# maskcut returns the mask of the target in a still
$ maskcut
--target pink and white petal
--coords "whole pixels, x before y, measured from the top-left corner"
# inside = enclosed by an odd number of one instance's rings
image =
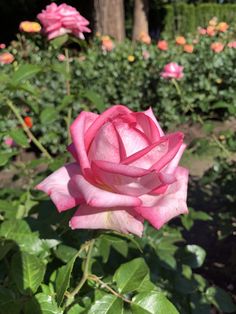
[[[175,156],[167,165],[163,170],[164,173],[169,174],[174,173],[176,169],[178,166],[180,160],[187,145],[184,142],[180,147],[176,155]]]
[[[90,161],[90,162],[94,160],[105,160],[117,163],[121,162],[120,161],[120,145],[117,133],[112,123],[108,122],[107,122],[99,129],[93,140],[88,153],[88,157]]]
[[[117,164],[109,163],[105,164],[105,167],[102,166],[101,162],[94,161],[92,164],[92,168],[93,172],[97,178],[99,178],[101,182],[110,187],[110,188],[118,193],[134,196],[139,196],[150,192],[154,189],[164,184],[160,179],[159,174],[155,171],[150,172],[144,170],[142,174],[137,176],[130,176],[129,174],[132,170],[129,166]],[[137,169],[140,173],[139,168],[133,169],[135,171]],[[136,167],[131,167],[132,168]]]
[[[102,125],[108,121],[112,121],[115,117],[123,114],[127,114],[131,112],[127,107],[120,105],[115,105],[110,108],[102,113],[90,126],[87,130],[85,135],[86,141],[86,149],[88,149],[94,138],[97,132],[101,127]]]
[[[125,149],[126,155],[127,157],[145,148],[150,145],[150,142],[145,134],[128,123],[122,121],[122,119],[114,119],[113,121],[113,125],[114,125],[119,135]]]
[[[81,195],[72,180],[71,180],[74,175],[80,174],[80,167],[75,163],[71,163],[73,164],[68,164],[60,168],[49,176],[36,186],[36,189],[40,190],[48,194],[54,203],[57,208],[59,212],[72,208],[81,203],[83,199]]]
[[[159,171],[162,169],[167,165],[177,156],[176,161],[178,161],[178,157],[179,159],[181,155],[177,155],[179,154],[178,153],[180,149],[183,144],[183,140],[184,136],[183,133],[179,132],[177,132],[169,135],[168,151],[166,155],[163,156],[153,165],[151,169],[156,169],[154,170]],[[175,162],[173,162],[173,165],[175,165]],[[181,150],[180,153],[181,154]]]
[[[156,142],[160,139],[160,135],[159,128],[158,129],[155,123],[149,116],[144,113],[140,112],[132,114],[135,116],[135,117],[137,125],[136,127],[144,133],[150,141],[150,143],[154,143]]]
[[[156,118],[151,107],[148,110],[144,111],[144,114],[151,118],[152,120],[155,124],[159,131],[159,133],[161,137],[164,136],[164,133],[157,120],[156,119]]]
[[[169,186],[163,195],[144,195],[139,198],[143,201],[143,205],[134,209],[145,219],[149,221],[154,227],[158,229],[162,227],[166,223],[173,218],[181,214],[188,213],[188,210],[186,202],[187,196],[188,170],[179,166],[176,170],[176,177],[177,181]]]
[[[77,175],[73,177],[73,179],[78,189],[85,200],[87,204],[93,207],[103,207],[107,208],[114,207],[127,207],[140,206],[141,202],[139,198],[137,197],[121,194],[114,193],[109,191],[109,187],[105,186],[103,186],[100,188],[90,183],[81,175]]]
[[[122,161],[122,164],[138,167],[145,169],[151,169],[159,171],[168,163],[174,158],[183,142],[183,137],[182,133],[178,132],[161,137],[159,141],[130,156]]]
[[[117,209],[107,210],[100,209],[91,207],[87,205],[81,205],[72,218],[70,222],[70,227],[73,229],[104,229],[115,230],[115,231],[127,234],[130,233],[134,234],[140,237],[142,236],[143,228],[143,220],[132,210]]]
[[[89,162],[85,146],[85,133],[86,131],[93,122],[97,119],[97,115],[96,114],[92,114],[88,112],[81,112],[79,115],[72,124],[70,128],[72,140],[74,147],[74,153],[76,157],[76,160],[78,160],[82,171],[85,176],[85,168],[90,169],[90,162]]]

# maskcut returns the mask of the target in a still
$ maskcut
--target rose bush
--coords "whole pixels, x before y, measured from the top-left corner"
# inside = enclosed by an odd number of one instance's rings
[[[56,3],[52,3],[46,7],[46,9],[41,12],[37,17],[42,24],[44,28],[43,30],[47,36],[49,40],[65,34],[72,34],[80,39],[84,39],[83,32],[92,32],[87,26],[90,22],[82,16],[75,8],[64,3],[58,6]]]
[[[107,110],[100,115],[88,112],[82,112],[71,126],[72,143],[68,149],[72,154],[76,162],[64,166],[52,174],[37,186],[37,189],[44,191],[50,196],[59,211],[67,210],[80,204],[79,208],[70,222],[70,228],[112,229],[124,233],[131,233],[141,236],[143,231],[143,220],[148,220],[154,227],[159,228],[172,218],[182,213],[188,213],[186,202],[188,174],[187,169],[177,166],[185,147],[183,140],[183,134],[178,132],[165,135],[154,116],[151,109],[144,112],[135,113],[123,105],[116,105]]]

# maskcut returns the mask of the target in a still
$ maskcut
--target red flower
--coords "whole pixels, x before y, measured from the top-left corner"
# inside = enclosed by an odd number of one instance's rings
[[[32,128],[33,124],[32,118],[28,116],[27,115],[24,119],[24,121],[28,128]]]

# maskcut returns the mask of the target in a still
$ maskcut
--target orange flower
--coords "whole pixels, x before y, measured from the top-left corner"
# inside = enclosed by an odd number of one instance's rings
[[[218,24],[216,28],[218,31],[222,32],[226,32],[228,30],[229,26],[226,22],[222,22]]]
[[[113,41],[109,38],[103,38],[102,41],[102,50],[105,51],[112,51],[114,47]]]
[[[151,44],[151,40],[150,36],[146,33],[145,32],[141,32],[138,39],[139,41],[148,45]]]
[[[37,33],[41,31],[41,25],[39,23],[35,22],[26,21],[22,21],[19,26],[20,31],[26,32],[29,33]]]
[[[158,40],[157,46],[160,50],[167,51],[168,49],[168,42],[164,40],[160,40],[159,42]]]
[[[24,119],[24,121],[28,128],[32,128],[33,125],[32,118],[28,116],[27,115]]]
[[[13,62],[14,61],[14,57],[11,53],[7,52],[0,54],[0,63],[3,64],[9,64]]]
[[[186,44],[183,46],[183,50],[188,53],[192,53],[194,49],[194,46],[190,44]]]
[[[216,53],[220,53],[222,50],[223,52],[224,46],[221,42],[215,42],[211,44],[211,50],[212,50]]]
[[[179,45],[185,45],[186,43],[186,41],[184,37],[182,36],[177,36],[175,42],[176,40],[176,44]]]
[[[216,28],[212,26],[208,26],[206,30],[207,34],[210,36],[214,36],[216,34],[215,29]]]

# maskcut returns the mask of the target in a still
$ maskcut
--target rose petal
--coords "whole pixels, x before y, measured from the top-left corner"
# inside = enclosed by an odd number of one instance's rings
[[[86,149],[88,149],[96,134],[103,124],[107,122],[108,120],[111,121],[117,116],[123,114],[127,114],[131,112],[127,107],[120,105],[115,105],[110,108],[102,113],[92,124],[88,129],[86,132],[85,136],[86,140]]]
[[[93,172],[95,176],[100,178],[101,182],[108,186],[113,190],[119,193],[134,196],[139,196],[150,192],[163,184],[158,173],[155,171],[150,172],[134,167],[106,162],[98,161],[93,161],[92,166]]]
[[[133,126],[132,124],[128,123],[124,120],[123,121],[122,117],[119,119],[114,119],[112,122],[116,129],[119,135],[125,149],[126,155],[127,157],[145,148],[151,144],[146,135],[138,129]]]
[[[164,195],[144,195],[139,198],[143,201],[143,205],[135,209],[144,218],[148,220],[155,228],[159,229],[167,222],[174,217],[184,213],[188,213],[188,209],[186,203],[187,193],[188,171],[187,169],[180,167],[176,168],[176,177],[177,181],[169,186]]]
[[[139,198],[127,195],[120,194],[114,193],[109,191],[109,187],[105,186],[103,186],[100,188],[93,185],[87,181],[85,179],[82,175],[77,175],[73,177],[73,179],[78,189],[83,197],[86,201],[87,204],[93,207],[102,207],[107,208],[120,206],[118,207],[128,206],[126,207],[138,206],[142,203],[141,202]]]
[[[112,123],[108,122],[107,122],[100,128],[93,141],[90,147],[88,155],[90,161],[95,160],[105,160],[118,163],[120,162],[120,157],[119,148],[120,146],[119,141],[116,130],[115,129]]]
[[[122,164],[130,165],[141,168],[146,169],[154,169],[159,171],[174,158],[181,146],[183,142],[183,133],[177,132],[161,137],[159,141],[148,147],[130,156],[122,161]]]
[[[155,124],[159,131],[159,133],[161,137],[164,136],[164,133],[159,124],[157,120],[156,119],[156,118],[151,107],[148,110],[144,111],[144,114],[151,118],[152,120]]]
[[[56,206],[59,212],[72,208],[81,203],[82,199],[81,195],[71,179],[75,175],[80,173],[80,167],[75,163],[71,163],[73,164],[68,164],[61,168],[56,171],[49,176],[36,186],[36,189],[43,191],[48,194]]]
[[[143,225],[142,220],[132,209],[126,210],[121,210],[123,209],[118,210],[114,209],[110,210],[105,210],[91,207],[87,205],[81,205],[73,217],[70,222],[70,227],[73,229],[108,229],[115,230],[119,232],[127,234],[127,233],[131,233],[135,234],[141,238],[143,230]]]
[[[185,150],[187,145],[184,142],[180,147],[177,153],[174,158],[170,161],[164,169],[163,172],[167,174],[174,173],[176,169],[178,166],[180,160],[184,151]]]
[[[78,160],[80,164],[81,170],[85,176],[85,170],[86,168],[90,169],[90,163],[88,159],[87,153],[85,148],[85,144],[84,140],[86,131],[96,119],[97,115],[92,114],[88,112],[81,112],[74,122],[72,124],[70,128],[73,145],[74,145],[76,160]]]
[[[137,125],[137,128],[143,132],[147,137],[150,141],[152,143],[157,142],[160,138],[160,134],[159,129],[154,121],[149,116],[144,113],[140,112],[136,113],[132,113],[134,114]]]

